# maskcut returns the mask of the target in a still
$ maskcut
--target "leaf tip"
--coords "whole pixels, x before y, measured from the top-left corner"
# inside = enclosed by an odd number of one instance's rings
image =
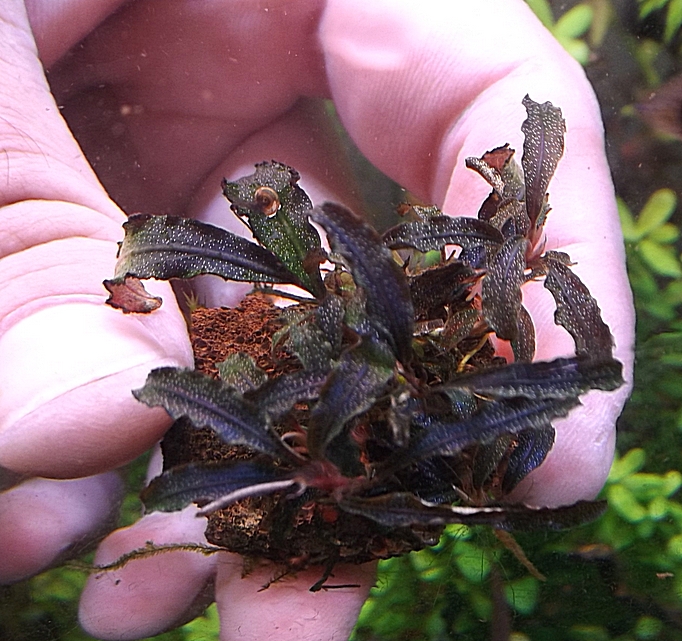
[[[108,279],[103,281],[104,286],[110,294],[105,302],[113,308],[122,310],[125,313],[150,313],[160,307],[162,303],[161,297],[153,296],[146,291],[140,279],[130,275],[127,275],[121,279],[121,278]]]

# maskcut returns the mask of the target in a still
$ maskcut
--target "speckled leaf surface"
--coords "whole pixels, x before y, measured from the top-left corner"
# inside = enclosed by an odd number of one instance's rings
[[[601,359],[612,356],[613,339],[609,328],[602,319],[598,304],[582,281],[565,263],[548,252],[545,258],[547,274],[543,285],[552,293],[556,301],[555,322],[565,328],[575,340],[576,354],[596,359]]]
[[[422,429],[421,435],[415,438],[407,452],[398,452],[388,465],[389,469],[395,469],[397,465],[405,465],[411,462],[439,455],[455,455],[470,445],[491,443],[494,439],[506,434],[516,434],[526,429],[547,427],[553,418],[566,416],[569,410],[579,404],[577,397],[568,398],[516,399],[489,402],[477,413],[465,420],[454,420],[446,418],[424,415],[414,417],[413,423]]]
[[[583,524],[598,518],[606,508],[606,501],[581,501],[572,505],[555,508],[543,508],[535,509],[523,506],[453,507],[428,503],[408,493],[394,493],[374,498],[351,498],[342,500],[339,504],[342,509],[350,513],[364,516],[388,527],[403,527],[413,525],[442,525],[454,523],[469,525],[488,525],[499,529],[523,531],[544,530],[556,530]]]
[[[256,389],[265,383],[267,379],[267,375],[262,369],[258,367],[253,358],[245,353],[240,352],[231,355],[223,361],[216,363],[216,367],[223,382],[243,394],[248,391]]]
[[[260,388],[252,393],[247,393],[247,397],[259,411],[274,421],[279,419],[287,413],[297,402],[314,400],[318,398],[322,387],[327,379],[328,372],[320,370],[308,371],[303,370],[283,375],[279,378],[270,380]]]
[[[411,247],[423,252],[440,249],[448,245],[454,245],[464,248],[479,247],[489,245],[500,245],[504,239],[499,231],[487,222],[473,218],[460,217],[456,218],[441,215],[425,220],[403,223],[387,231],[383,237],[384,244],[391,249],[398,249]]]
[[[552,361],[539,361],[531,363],[517,362],[498,368],[492,368],[463,375],[443,388],[462,389],[488,398],[508,398],[521,397],[533,399],[550,398],[568,398],[580,395],[591,389],[599,389],[609,391],[616,389],[622,384],[622,364],[611,358],[600,361],[578,357],[572,358],[559,358]]]
[[[323,389],[318,402],[312,412],[308,433],[308,448],[314,459],[323,457],[327,446],[341,431],[348,421],[370,408],[385,388],[387,383],[392,376],[395,361],[388,347],[378,341],[374,342],[366,341],[365,345],[346,353],[340,363],[333,371]]]
[[[516,437],[516,446],[509,457],[505,474],[502,481],[502,492],[507,493],[512,491],[518,483],[543,462],[554,444],[555,436],[555,429],[551,426],[539,429],[521,431]]]
[[[202,222],[171,216],[133,215],[124,223],[125,237],[120,247],[114,279],[120,280],[130,275],[143,279],[150,278],[164,279],[177,278],[189,278],[201,274],[215,274],[229,280],[256,282],[298,284],[298,279],[272,254],[254,243],[220,228]]]
[[[233,389],[221,381],[213,379],[196,371],[173,368],[158,368],[150,373],[144,386],[133,393],[136,398],[151,407],[162,406],[174,420],[186,415],[196,427],[210,427],[225,443],[233,445],[245,445],[276,458],[284,456],[288,456],[289,452],[278,438],[269,429],[267,424],[255,407],[246,401]]]
[[[180,510],[194,502],[201,506],[237,490],[254,485],[268,483],[284,477],[273,467],[248,461],[231,464],[211,464],[191,463],[179,466],[165,472],[152,480],[141,496],[146,512],[157,511],[166,512]]]
[[[560,109],[547,102],[540,104],[535,102],[527,96],[522,100],[528,115],[521,128],[524,135],[522,166],[524,171],[526,208],[532,227],[536,229],[543,225],[543,210],[548,186],[564,150],[565,123]]]
[[[405,276],[375,230],[345,207],[331,203],[326,203],[315,210],[313,219],[323,227],[328,234],[332,250],[340,254],[349,264],[354,279],[366,294],[365,309],[370,321],[382,338],[388,342],[397,358],[405,364],[410,361],[414,314],[408,285]]]
[[[506,340],[517,340],[519,327],[519,317],[522,299],[521,286],[524,281],[524,272],[526,265],[525,253],[529,243],[525,238],[514,237],[505,240],[501,247],[490,259],[487,271],[482,284],[482,311],[489,325],[495,332],[499,338]]]
[[[307,219],[313,206],[308,196],[298,184],[299,174],[291,167],[274,161],[257,164],[255,173],[233,182],[223,181],[223,193],[232,204],[233,211],[243,218],[257,240],[265,247],[272,251],[300,281],[309,292],[318,297],[324,296],[324,289],[318,269],[319,262],[322,257],[320,237],[317,231]],[[267,210],[259,196],[259,191],[264,187],[275,191],[279,202]]]

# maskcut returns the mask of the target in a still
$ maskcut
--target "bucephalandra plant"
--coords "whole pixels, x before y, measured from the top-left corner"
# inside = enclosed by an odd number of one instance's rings
[[[222,185],[224,193],[257,242],[208,224],[172,216],[134,215],[127,220],[114,279],[104,282],[111,294],[108,303],[127,312],[151,313],[162,302],[146,293],[140,279],[188,278],[209,272],[230,280],[252,282],[268,293],[281,284],[296,285],[303,291],[298,303],[281,310],[281,322],[271,341],[292,356],[289,369],[272,379],[247,355],[236,352],[218,366],[220,379],[192,370],[168,367],[152,370],[144,386],[132,393],[144,404],[163,407],[181,428],[192,432],[208,428],[227,453],[218,460],[198,460],[169,466],[142,492],[146,510],[174,511],[194,502],[200,506],[199,515],[236,520],[234,506],[261,514],[250,544],[225,544],[213,527],[212,541],[244,554],[270,558],[294,567],[383,558],[435,543],[444,524],[486,524],[502,530],[559,529],[594,519],[604,510],[604,502],[583,502],[552,509],[505,503],[505,497],[545,459],[554,442],[553,419],[567,415],[589,389],[614,390],[622,384],[621,364],[612,357],[612,336],[586,286],[573,272],[568,254],[544,250],[544,225],[549,211],[547,187],[563,151],[564,123],[559,108],[525,98],[523,161],[519,167],[507,145],[466,161],[493,187],[476,218],[444,216],[437,208],[411,207],[411,219],[381,235],[345,207],[329,202],[313,208],[294,169],[273,161],[257,164],[255,174]],[[534,363],[535,341],[532,318],[522,304],[521,287],[530,280],[542,280],[556,302],[555,320],[575,339],[575,356]],[[494,353],[491,336],[511,343],[515,362],[508,363]],[[331,252],[325,252],[313,221],[326,232]]]

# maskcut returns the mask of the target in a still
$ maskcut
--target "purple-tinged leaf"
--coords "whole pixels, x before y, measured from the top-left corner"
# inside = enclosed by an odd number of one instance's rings
[[[251,497],[258,497],[291,488],[295,485],[297,485],[297,481],[293,479],[282,479],[248,486],[235,490],[216,499],[205,505],[197,512],[197,516],[207,516],[236,502]]]
[[[516,434],[527,429],[545,429],[553,418],[566,416],[571,409],[580,403],[576,397],[569,398],[513,399],[505,399],[486,403],[480,411],[467,419],[457,420],[426,415],[418,415],[413,418],[413,424],[421,429],[420,435],[411,441],[409,450],[400,450],[390,457],[383,468],[394,471],[412,463],[435,456],[454,456],[471,445],[491,443],[495,439],[506,434]]]
[[[564,150],[565,123],[560,109],[548,102],[538,104],[525,95],[523,102],[527,112],[527,117],[521,128],[525,136],[523,148],[522,166],[524,171],[526,208],[532,229],[537,230],[541,227],[544,221],[542,214],[548,186]]]
[[[524,272],[526,265],[525,254],[529,243],[525,238],[515,237],[507,239],[489,261],[488,268],[482,284],[482,312],[489,325],[500,339],[513,341],[517,339],[519,330],[519,318],[522,298],[521,287],[524,281]]]
[[[268,483],[284,479],[284,475],[274,467],[248,461],[228,464],[202,463],[191,463],[175,467],[154,478],[140,496],[147,512],[158,511],[167,512],[181,510],[192,502],[202,506],[223,496],[246,487]]]
[[[224,194],[232,204],[232,210],[244,220],[258,241],[274,253],[299,280],[308,291],[318,298],[324,297],[325,289],[320,276],[319,265],[324,259],[319,235],[308,219],[312,204],[306,193],[298,186],[299,174],[292,168],[274,161],[257,164],[255,173],[233,182],[223,181],[222,185]]]
[[[503,239],[501,233],[489,224],[476,218],[460,217],[452,217],[443,215],[431,218],[427,221],[418,221],[399,224],[386,232],[383,236],[383,241],[386,246],[392,249],[413,248],[423,252],[434,250],[439,250],[447,245],[454,245],[464,248],[495,246],[501,245]]]
[[[263,413],[273,421],[277,421],[287,413],[298,402],[314,400],[318,398],[321,390],[328,376],[328,372],[320,370],[311,371],[301,370],[301,371],[285,374],[276,379],[271,379],[263,386],[252,393],[247,393],[246,398]]]
[[[574,339],[577,355],[599,360],[611,358],[613,339],[609,328],[602,319],[599,306],[579,277],[563,262],[554,258],[549,251],[544,257],[547,272],[544,285],[552,294],[556,302],[555,323],[564,327]]]
[[[507,467],[502,482],[502,490],[504,494],[508,494],[532,471],[541,465],[552,448],[555,440],[555,431],[552,426],[542,429],[521,431],[516,437],[516,447],[510,455],[507,462]]]
[[[372,324],[383,340],[387,341],[399,361],[406,365],[411,359],[414,314],[406,277],[393,258],[390,251],[384,246],[375,230],[346,208],[332,203],[324,203],[321,208],[315,208],[313,218],[327,232],[332,250],[340,255],[347,261],[356,284],[363,289],[366,295],[365,309]]]
[[[209,427],[226,443],[232,445],[245,445],[274,458],[290,458],[294,455],[272,431],[253,405],[246,401],[233,389],[221,381],[213,379],[197,371],[167,367],[154,370],[149,374],[144,387],[133,392],[135,398],[151,407],[162,406],[174,420],[186,415],[196,427]]]
[[[338,365],[332,372],[323,388],[318,401],[311,414],[307,440],[309,453],[314,458],[323,458],[328,445],[342,430],[348,421],[371,408],[377,399],[382,394],[393,374],[395,359],[386,345],[378,341],[373,342],[366,340],[361,346],[346,353]]]
[[[610,358],[600,361],[580,357],[560,358],[550,361],[539,361],[530,363],[516,362],[498,368],[494,368],[461,375],[440,389],[459,389],[489,398],[509,398],[522,397],[532,399],[553,398],[564,399],[578,396],[592,389],[611,391],[617,389],[622,383],[622,366],[620,362]]]
[[[532,508],[521,505],[478,507],[454,507],[430,503],[421,500],[409,493],[393,493],[378,497],[368,498],[348,497],[339,501],[339,507],[349,513],[363,516],[387,527],[408,527],[414,525],[443,525],[455,523],[467,525],[487,525],[498,529],[523,531],[546,530],[558,530],[576,526],[592,521],[602,515],[606,508],[606,501],[580,501],[571,505],[554,508]]]
[[[126,276],[134,276],[141,279],[152,278],[166,280],[172,278],[189,278],[201,274],[215,274],[229,280],[253,282],[301,284],[299,279],[293,274],[269,251],[245,239],[223,229],[194,220],[168,216],[139,214],[131,216],[124,224],[125,236],[119,248],[119,257],[113,282],[123,282]]]

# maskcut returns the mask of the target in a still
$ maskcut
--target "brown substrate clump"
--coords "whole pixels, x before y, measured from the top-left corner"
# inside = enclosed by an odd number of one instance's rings
[[[206,534],[208,542],[247,557],[267,559],[295,570],[310,565],[328,565],[335,562],[358,563],[395,556],[437,544],[443,526],[400,528],[385,528],[366,518],[341,512],[331,504],[319,503],[314,500],[317,490],[309,490],[298,497],[288,497],[286,493],[242,499],[209,516]],[[281,328],[280,311],[263,295],[251,294],[236,308],[198,309],[191,314],[191,336],[196,369],[216,378],[218,374],[215,364],[238,352],[247,353],[272,379],[300,368],[298,360],[281,347],[272,348],[272,337]],[[226,460],[249,459],[255,456],[247,447],[225,445],[210,429],[197,429],[181,418],[176,422],[163,439],[164,470],[193,461],[217,462]]]

